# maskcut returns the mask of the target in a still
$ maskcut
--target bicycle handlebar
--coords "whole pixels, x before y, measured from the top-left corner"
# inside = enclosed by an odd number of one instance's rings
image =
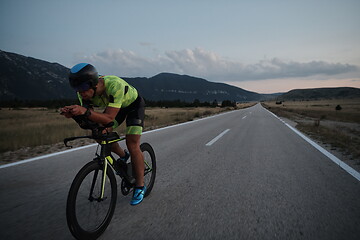
[[[96,139],[100,139],[108,134],[108,132],[105,134],[103,134],[103,131],[110,127],[114,126],[114,122],[108,122],[110,123],[103,125],[105,126],[101,126],[97,123],[90,121],[87,117],[80,115],[82,116],[76,116],[72,118],[78,123],[80,127],[84,129],[88,129],[92,130],[92,135],[82,136],[73,137],[65,138],[64,140],[64,144],[67,148],[68,147],[72,148],[72,146],[67,145],[68,142],[74,140],[83,138]]]
[[[72,141],[77,139],[86,138],[93,138],[93,136],[89,136],[91,135],[87,136],[83,136],[73,137],[65,138],[64,141],[64,145],[67,147],[71,148],[74,146],[68,145],[66,144],[70,141]]]

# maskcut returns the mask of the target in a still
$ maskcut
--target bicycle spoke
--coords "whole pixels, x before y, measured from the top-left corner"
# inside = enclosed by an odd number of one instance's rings
[[[93,199],[92,198],[94,188],[96,181],[97,176],[98,174],[98,170],[95,170],[94,173],[93,179],[90,190],[89,196],[89,200]]]

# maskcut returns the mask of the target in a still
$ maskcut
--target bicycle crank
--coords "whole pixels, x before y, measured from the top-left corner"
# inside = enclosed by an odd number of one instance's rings
[[[132,189],[132,185],[128,183],[128,181],[124,179],[123,179],[121,183],[121,191],[124,196],[128,195],[131,191]]]

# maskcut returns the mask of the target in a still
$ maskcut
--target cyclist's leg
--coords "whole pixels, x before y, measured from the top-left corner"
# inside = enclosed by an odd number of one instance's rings
[[[144,186],[144,160],[143,155],[140,148],[140,140],[142,132],[144,119],[145,115],[145,104],[144,100],[139,96],[138,99],[130,106],[130,110],[128,113],[126,120],[126,143],[131,156],[131,159],[136,179],[136,187]]]
[[[124,151],[120,146],[118,143],[113,143],[111,147],[111,151],[118,155],[118,156],[123,158],[126,155]]]
[[[141,135],[130,134],[126,134],[126,143],[131,156],[131,159],[134,172],[135,172],[136,184],[137,187],[143,187],[144,185],[144,170],[145,168],[143,155],[140,148],[140,139]]]
[[[115,127],[116,127],[122,124],[123,121],[125,120],[127,113],[126,109],[120,109],[120,110],[116,117],[114,121],[115,121]],[[125,155],[125,154],[124,150],[120,147],[119,143],[113,143],[111,147],[111,151],[118,155],[120,157],[124,157]],[[113,129],[112,127],[107,129],[109,132],[113,131]]]

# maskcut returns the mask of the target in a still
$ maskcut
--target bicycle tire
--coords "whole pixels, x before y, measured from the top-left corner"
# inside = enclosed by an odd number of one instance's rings
[[[144,176],[145,185],[147,189],[146,190],[144,197],[146,197],[149,195],[153,188],[156,176],[156,160],[155,153],[153,149],[149,143],[143,143],[139,146],[144,156],[145,167]]]
[[[67,223],[71,233],[77,239],[96,239],[105,231],[111,220],[116,206],[117,192],[117,185],[115,175],[110,167],[107,168],[107,176],[106,180],[105,193],[107,197],[102,200],[94,194],[100,195],[100,189],[96,188],[101,187],[101,180],[103,176],[103,165],[96,161],[93,161],[86,164],[78,173],[74,179],[68,194],[66,210]],[[100,218],[99,224],[89,227],[91,226],[84,226],[88,224],[93,224],[91,219],[94,210],[96,214],[104,214],[104,217]],[[83,206],[77,203],[83,200],[85,205],[90,205],[85,208],[81,209]],[[97,212],[100,208],[107,211],[104,213],[103,211]],[[87,215],[81,220],[81,214]],[[79,191],[85,189],[84,195]],[[94,190],[90,197],[91,187]],[[91,182],[89,187],[87,181]],[[108,205],[108,207],[104,206],[105,210],[102,205]],[[108,197],[112,198],[109,201]],[[90,179],[86,178],[90,177]]]

